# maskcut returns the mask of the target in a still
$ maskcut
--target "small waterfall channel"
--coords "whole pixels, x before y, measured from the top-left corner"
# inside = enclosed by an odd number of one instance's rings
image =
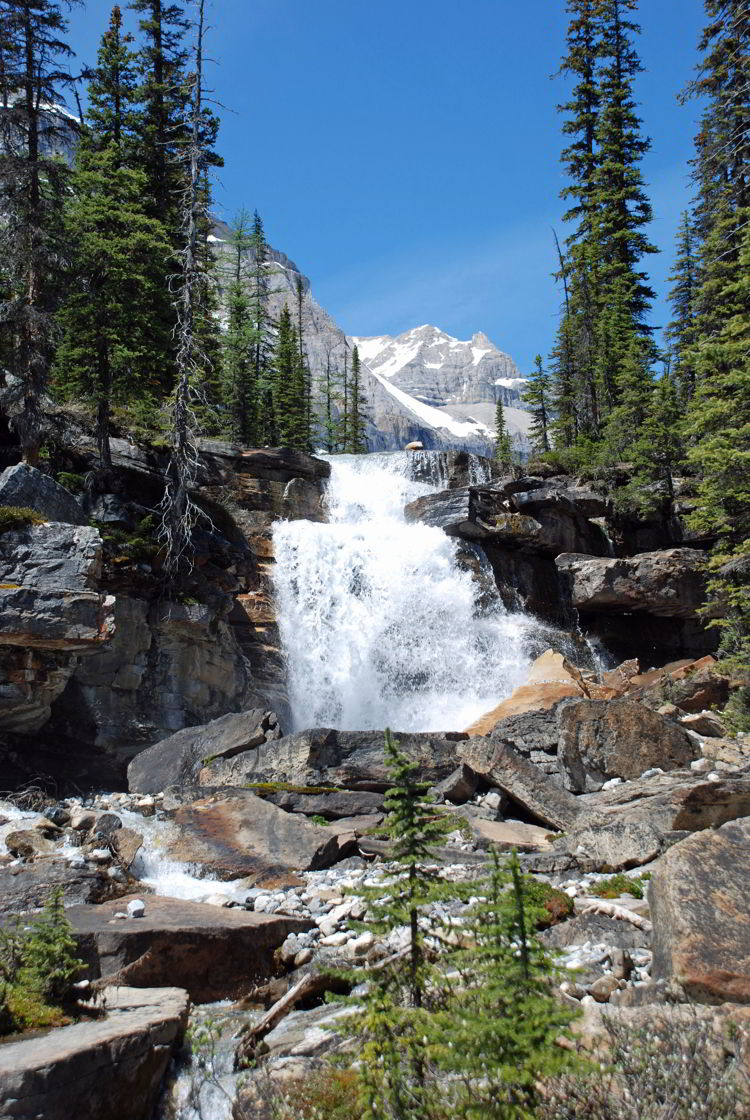
[[[281,635],[287,658],[289,694],[296,729],[323,725],[351,731],[392,727],[405,731],[461,730],[508,695],[523,680],[530,661],[544,646],[541,624],[524,614],[506,611],[496,591],[485,555],[476,545],[471,548],[486,577],[480,583],[459,562],[459,544],[438,528],[405,520],[404,504],[446,488],[445,456],[433,451],[330,456],[331,473],[326,496],[329,522],[323,524],[306,521],[278,522],[274,528],[276,601]],[[486,464],[475,458],[470,466],[472,483],[486,482]]]

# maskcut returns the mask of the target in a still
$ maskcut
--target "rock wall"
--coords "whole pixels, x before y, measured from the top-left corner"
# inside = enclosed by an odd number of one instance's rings
[[[97,471],[93,439],[68,418],[56,462],[46,474],[22,464],[13,464],[0,475],[0,505],[31,508],[40,522],[27,519],[0,534],[0,751],[11,785],[42,777],[64,784],[124,781],[124,765],[139,750],[179,730],[230,713],[258,707],[276,711],[283,724],[288,712],[284,666],[272,602],[272,524],[277,517],[322,519],[322,484],[330,469],[326,462],[286,450],[247,451],[215,440],[202,444],[199,485],[194,496],[206,514],[196,533],[194,567],[175,584],[164,585],[155,511],[163,491],[164,453],[113,440],[113,470],[106,477]],[[80,480],[79,493],[74,494],[52,478],[54,466],[65,480]]]

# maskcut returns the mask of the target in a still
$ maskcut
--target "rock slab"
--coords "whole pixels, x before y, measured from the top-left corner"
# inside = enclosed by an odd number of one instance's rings
[[[273,955],[289,934],[310,929],[311,921],[290,916],[257,914],[237,908],[221,908],[207,904],[147,895],[143,900],[145,912],[138,918],[116,919],[113,915],[126,909],[124,900],[93,906],[74,906],[67,911],[78,943],[78,951],[88,966],[91,978],[111,977],[118,982],[138,987],[178,986],[187,990],[195,1002],[206,1002],[245,995],[260,978],[267,978],[273,972]]]
[[[687,838],[667,851],[654,868],[649,893],[653,931],[653,979],[676,982],[690,1001],[708,1004],[733,1003],[750,1005],[750,911],[747,904],[750,893],[750,816],[724,825],[715,831],[702,831]]]
[[[60,1028],[40,1037],[10,1043],[0,1047],[0,1120],[70,1120],[71,1116],[96,1120],[139,1120],[152,1115],[168,1063],[179,1047],[187,1025],[189,1006],[188,992],[177,988],[141,989],[122,987],[106,991],[102,1002],[108,1014],[104,1018]]]

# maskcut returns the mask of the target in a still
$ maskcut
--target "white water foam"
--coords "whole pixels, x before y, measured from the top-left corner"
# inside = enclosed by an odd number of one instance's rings
[[[287,658],[290,700],[296,729],[323,725],[341,729],[460,730],[497,703],[524,680],[540,626],[528,616],[506,612],[498,596],[490,609],[479,610],[477,585],[469,572],[457,567],[457,544],[440,529],[406,521],[402,510],[406,502],[445,486],[438,473],[434,483],[412,481],[412,464],[421,463],[419,473],[423,478],[425,455],[442,461],[438,454],[422,452],[418,461],[408,453],[332,456],[327,496],[330,523],[280,522],[274,526],[275,584],[280,630]]]

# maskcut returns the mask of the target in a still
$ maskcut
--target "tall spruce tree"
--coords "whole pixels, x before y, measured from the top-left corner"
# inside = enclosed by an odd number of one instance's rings
[[[127,165],[133,142],[134,58],[123,32],[120,8],[115,7],[99,50],[97,66],[90,76],[88,125],[81,136],[65,226],[72,254],[71,289],[58,318],[63,335],[56,359],[55,378],[62,391],[81,400],[91,400],[96,409],[97,441],[102,467],[111,467],[109,436],[112,403],[128,404],[130,416],[146,422],[154,409],[159,387],[154,371],[169,342],[160,335],[162,324],[154,309],[159,303],[162,259],[170,253],[167,234],[160,222],[144,213],[146,174]]]
[[[670,348],[672,372],[676,382],[681,403],[686,406],[692,397],[695,386],[695,373],[692,353],[696,338],[697,299],[699,283],[697,241],[692,214],[684,212],[678,233],[675,264],[670,279],[673,284],[670,294],[673,317],[664,334]]]
[[[159,537],[164,549],[164,570],[167,577],[174,577],[183,565],[191,564],[192,531],[200,512],[192,497],[198,466],[199,411],[205,404],[201,391],[206,363],[200,340],[200,313],[202,288],[205,283],[200,231],[208,227],[207,200],[202,185],[204,172],[210,160],[211,152],[206,145],[207,134],[204,97],[205,0],[195,0],[196,20],[190,84],[183,133],[187,138],[179,152],[182,188],[180,193],[182,242],[180,257],[180,272],[174,298],[177,321],[176,344],[176,382],[173,399],[170,437],[171,450],[161,511]]]
[[[364,401],[361,380],[361,366],[358,348],[355,344],[352,352],[349,409],[346,450],[354,454],[359,454],[367,451],[366,422],[364,411]]]
[[[279,438],[274,402],[274,354],[275,348],[274,325],[269,306],[271,267],[268,244],[265,235],[262,219],[256,210],[253,216],[251,239],[252,265],[248,280],[248,293],[250,302],[253,331],[252,352],[252,374],[257,400],[256,440],[260,446],[275,445]]]
[[[63,234],[63,210],[70,177],[68,165],[53,155],[56,136],[71,125],[50,107],[61,104],[72,81],[66,66],[72,52],[65,38],[67,27],[63,12],[78,4],[80,0],[4,0],[0,5],[0,42],[2,51],[0,129],[0,188],[3,216],[0,225],[0,254],[4,284],[0,296],[0,332],[11,369],[19,380],[18,400],[13,419],[26,461],[37,462],[41,423],[41,399],[47,380],[53,352],[54,316],[62,290],[62,271],[68,249]]]
[[[494,457],[504,470],[509,470],[512,465],[512,444],[505,420],[502,398],[497,399],[495,414],[495,440]]]
[[[535,359],[535,368],[528,380],[528,388],[523,395],[522,399],[529,405],[532,418],[530,433],[533,450],[537,452],[544,453],[550,450],[549,432],[550,422],[550,400],[551,380],[550,375],[543,369],[543,360],[541,355],[537,355]]]
[[[227,328],[223,340],[223,396],[226,413],[224,427],[227,434],[234,440],[253,446],[255,442],[257,405],[253,358],[254,333],[251,303],[246,281],[247,256],[252,245],[252,220],[246,211],[241,210],[230,233],[231,257],[231,271],[226,291],[228,314]]]
[[[288,305],[284,304],[279,320],[275,361],[273,403],[279,440],[283,446],[305,451],[309,444],[309,431],[307,423],[307,405],[305,391],[305,376],[299,353],[297,334]]]
[[[140,28],[145,40],[139,57],[141,81],[140,98],[144,105],[139,124],[139,165],[146,173],[149,212],[167,227],[178,245],[181,217],[179,198],[183,186],[179,171],[180,153],[187,140],[185,129],[185,116],[189,95],[189,87],[185,72],[188,60],[185,38],[190,22],[182,3],[166,3],[161,0],[131,0],[129,7],[141,15]]]
[[[696,226],[700,242],[694,345],[686,351],[695,383],[688,414],[689,461],[700,474],[698,504],[693,519],[694,528],[719,540],[711,561],[714,576],[710,584],[709,614],[718,615],[723,648],[741,667],[750,667],[750,521],[750,368],[747,361],[750,342],[750,311],[748,277],[750,256],[750,10],[741,0],[705,0],[707,24],[699,44],[700,56],[696,78],[685,93],[705,99],[697,140],[694,173],[697,187]]]

